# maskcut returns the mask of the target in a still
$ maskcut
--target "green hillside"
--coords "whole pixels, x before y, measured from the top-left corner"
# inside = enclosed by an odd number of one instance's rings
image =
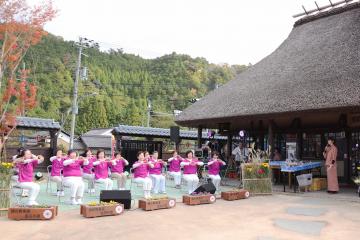
[[[173,113],[174,109],[182,110],[190,104],[189,100],[193,98],[200,98],[215,87],[228,81],[247,67],[243,65],[213,65],[203,58],[192,58],[187,55],[173,53],[154,59],[144,59],[136,55],[124,53],[121,49],[104,52],[94,49],[86,49],[85,52],[88,57],[83,57],[83,66],[88,67],[88,79],[80,82],[80,93],[79,112],[76,132],[79,134],[96,127],[106,127],[119,124],[146,125],[147,98],[151,99],[154,113],[151,119],[151,126],[158,127],[168,127],[173,124],[174,118],[170,115],[161,115],[157,113]],[[72,42],[65,41],[61,38],[50,35],[43,39],[41,43],[30,49],[24,60],[26,67],[31,69],[31,81],[36,82],[38,89],[38,106],[26,115],[47,118],[53,118],[63,123],[64,129],[68,131],[70,120],[69,109],[71,105],[73,83],[77,54],[77,49]],[[95,96],[85,96],[94,92],[99,93]]]

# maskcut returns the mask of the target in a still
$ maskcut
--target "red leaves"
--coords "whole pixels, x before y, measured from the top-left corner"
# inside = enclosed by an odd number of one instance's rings
[[[18,69],[23,57],[31,46],[37,44],[47,33],[43,30],[43,26],[56,16],[56,11],[53,7],[52,0],[45,0],[39,5],[31,7],[27,4],[26,0],[0,0],[0,63],[0,90],[5,87],[0,102],[0,134],[7,135],[16,124],[16,115],[24,115],[26,111],[30,110],[36,106],[36,97],[37,89],[35,85],[28,83],[29,70],[20,70],[20,81],[16,82]]]

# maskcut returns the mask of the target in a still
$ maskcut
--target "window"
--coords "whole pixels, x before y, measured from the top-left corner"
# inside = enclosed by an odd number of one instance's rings
[[[321,135],[319,134],[311,134],[303,133],[302,139],[303,141],[302,158],[307,159],[318,159],[322,157],[321,137]]]

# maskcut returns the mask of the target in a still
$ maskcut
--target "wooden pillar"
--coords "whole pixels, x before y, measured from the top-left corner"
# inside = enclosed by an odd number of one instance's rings
[[[269,121],[268,132],[268,145],[271,146],[271,153],[272,153],[275,147],[274,144],[274,121],[272,120]]]
[[[197,142],[197,147],[200,148],[202,147],[202,127],[200,126],[198,127]]]
[[[229,129],[227,136],[227,156],[228,160],[230,160],[232,155],[232,138],[233,136],[230,130]]]
[[[351,131],[348,127],[345,131],[346,141],[346,153],[345,151],[346,156],[344,156],[344,159],[345,181],[350,184],[351,182],[352,168],[350,160],[351,152],[352,139],[351,135]]]
[[[57,135],[58,131],[56,130],[50,130],[50,137],[51,139],[50,146],[52,154],[52,156],[55,156],[56,155],[57,147]]]
[[[265,134],[264,133],[263,122],[261,119],[259,122],[259,131],[260,129],[259,136],[259,145],[260,149],[265,150],[264,147],[265,144],[264,143]]]

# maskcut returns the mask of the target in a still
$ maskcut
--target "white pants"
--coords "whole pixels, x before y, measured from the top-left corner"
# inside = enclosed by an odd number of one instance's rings
[[[165,185],[165,176],[161,175],[163,174],[158,175],[154,174],[151,174],[150,177],[151,177],[154,184],[153,185],[153,192],[156,194],[160,193],[158,192],[164,193],[166,192]]]
[[[172,176],[174,179],[175,185],[180,185],[181,183],[181,173],[180,171],[178,172],[169,172],[170,176]]]
[[[106,179],[98,179],[94,182],[98,183],[106,185],[105,186],[105,190],[112,190],[113,184],[112,180],[108,178],[104,178]]]
[[[219,174],[215,175],[210,175],[209,173],[209,178],[211,179],[213,184],[215,185],[216,189],[216,190],[220,190],[219,189],[221,178]]]
[[[116,179],[117,181],[117,186],[119,190],[121,190],[125,189],[126,185],[127,177],[125,173],[111,173],[111,177],[112,179]]]
[[[139,183],[143,185],[144,192],[145,191],[151,191],[152,187],[152,182],[151,178],[147,177],[145,178],[135,178],[132,180],[136,183]]]
[[[83,173],[83,177],[86,181],[87,179],[88,185],[88,189],[94,189],[94,183],[95,175],[93,174]]]
[[[184,174],[183,176],[185,181],[187,182],[188,192],[190,195],[197,187],[199,182],[199,178],[198,178],[197,174]]]
[[[79,199],[83,197],[84,189],[84,183],[82,179],[82,177],[64,177],[64,181],[63,185],[67,187],[70,187],[70,196],[71,198],[75,198],[75,197]]]
[[[51,176],[50,179],[52,182],[56,182],[57,186],[57,191],[61,191],[63,190],[62,187],[62,178],[59,176]]]
[[[26,189],[29,190],[29,196],[27,205],[33,205],[34,203],[35,202],[40,190],[40,185],[36,183],[32,182],[21,182],[16,185],[22,189]]]

